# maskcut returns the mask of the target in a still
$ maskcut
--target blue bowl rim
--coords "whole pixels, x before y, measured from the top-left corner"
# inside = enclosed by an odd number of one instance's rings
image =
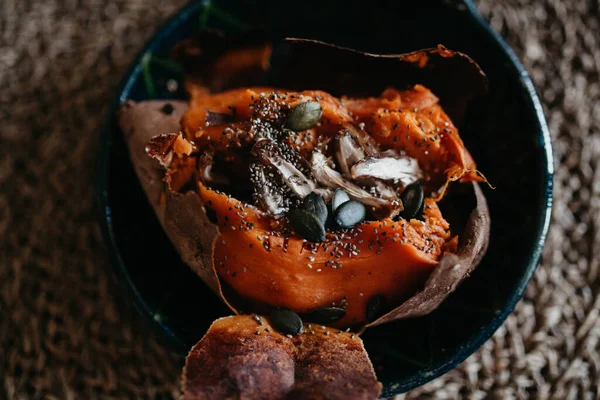
[[[514,52],[499,34],[495,32],[480,14],[472,0],[459,0],[464,4],[467,12],[480,29],[491,35],[495,43],[495,51],[500,51],[511,60],[510,67],[520,77],[520,81],[528,94],[526,100],[535,112],[537,128],[543,149],[545,172],[544,170],[543,194],[540,206],[542,213],[537,229],[537,240],[521,279],[501,311],[478,333],[469,338],[464,346],[443,363],[428,368],[397,385],[385,395],[392,396],[418,387],[446,373],[457,366],[482,346],[495,332],[512,312],[523,295],[539,263],[550,224],[553,201],[553,188],[554,160],[550,133],[539,96],[529,75]],[[118,108],[125,100],[137,77],[141,72],[141,58],[149,51],[153,50],[162,39],[169,36],[188,16],[202,6],[205,0],[191,2],[179,10],[156,30],[155,34],[151,36],[137,55],[122,79],[105,115],[98,137],[98,148],[96,164],[96,187],[95,202],[103,238],[108,249],[119,285],[133,300],[135,308],[152,324],[159,324],[161,328],[161,336],[182,349],[189,348],[167,326],[154,319],[152,309],[142,298],[127,272],[117,246],[110,208],[108,204],[108,156],[111,145],[110,135]]]

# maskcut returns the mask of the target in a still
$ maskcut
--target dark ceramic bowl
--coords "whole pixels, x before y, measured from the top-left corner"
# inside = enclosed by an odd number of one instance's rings
[[[392,323],[366,331],[363,339],[384,388],[383,395],[390,396],[416,387],[454,368],[482,345],[502,323],[522,296],[538,263],[548,227],[551,208],[553,169],[550,138],[540,103],[529,77],[513,53],[479,16],[472,2],[432,1],[408,2],[381,1],[359,2],[310,0],[296,2],[292,11],[288,2],[263,2],[215,0],[190,4],[159,29],[139,55],[119,88],[102,128],[98,164],[97,199],[104,236],[113,261],[117,279],[141,313],[148,319],[150,328],[165,339],[165,343],[183,355],[201,338],[213,320],[231,313],[211,291],[183,264],[160,227],[134,173],[114,114],[124,99],[182,98],[180,67],[167,60],[168,51],[177,41],[191,36],[203,27],[217,28],[234,35],[253,27],[265,28],[276,40],[286,36],[313,38],[373,53],[399,53],[441,44],[468,54],[480,64],[490,79],[490,93],[472,107],[461,129],[461,136],[496,190],[485,189],[491,212],[492,226],[490,247],[479,267],[437,311],[425,317]],[[441,99],[443,105],[453,99]]]

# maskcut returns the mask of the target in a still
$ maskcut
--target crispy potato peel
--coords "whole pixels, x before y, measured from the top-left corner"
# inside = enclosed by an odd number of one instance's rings
[[[152,101],[139,102],[127,101],[121,108],[119,114],[120,126],[125,135],[131,159],[136,173],[161,225],[185,263],[190,266],[214,292],[219,293],[219,284],[212,266],[212,251],[213,241],[217,234],[217,229],[207,218],[199,197],[195,192],[179,193],[169,190],[165,182],[165,169],[154,159],[149,157],[145,149],[152,138],[159,134],[178,131],[181,117],[187,108],[187,103],[180,101]],[[173,149],[164,149],[160,156],[164,157]],[[171,110],[170,114],[164,113],[165,109]]]
[[[305,332],[297,336],[289,337],[276,332],[265,318],[241,315],[221,318],[213,323],[206,334],[191,350],[187,358],[182,377],[182,400],[218,400],[226,398],[253,399],[375,399],[381,394],[381,384],[377,382],[374,369],[359,337],[354,334],[314,325],[310,327],[305,325]]]

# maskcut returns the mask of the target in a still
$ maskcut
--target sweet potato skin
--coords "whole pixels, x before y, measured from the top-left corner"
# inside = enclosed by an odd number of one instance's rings
[[[405,302],[366,326],[367,328],[395,320],[421,316],[428,314],[435,310],[477,266],[485,254],[489,243],[491,224],[489,211],[486,199],[478,183],[471,182],[465,185],[471,186],[467,192],[475,206],[469,216],[457,247],[447,252],[442,256],[438,265],[433,271],[422,289]]]
[[[184,184],[186,179],[179,176],[167,185],[170,177],[165,175],[165,170],[156,159],[149,157],[145,149],[151,138],[157,135],[179,131],[179,122],[187,107],[184,101],[151,101],[139,102],[127,101],[121,108],[119,114],[119,124],[125,136],[131,160],[138,177],[157,218],[184,262],[191,267],[216,294],[220,291],[219,282],[212,265],[212,246],[214,238],[217,234],[217,229],[207,217],[197,192],[177,193],[177,189]],[[175,157],[176,163],[187,163],[189,159],[182,159]]]
[[[249,316],[219,318],[212,325],[203,339],[193,347],[187,357],[182,379],[183,400],[240,398],[251,399],[280,399],[293,389],[294,383],[294,358],[295,348],[291,341],[274,331],[266,332]]]
[[[305,333],[290,338],[275,331],[267,318],[245,315],[221,318],[214,322],[205,336],[190,350],[182,376],[183,400],[220,400],[225,398],[254,399],[359,399],[370,400],[378,398],[381,389],[361,340],[356,335],[318,326],[305,327]]]

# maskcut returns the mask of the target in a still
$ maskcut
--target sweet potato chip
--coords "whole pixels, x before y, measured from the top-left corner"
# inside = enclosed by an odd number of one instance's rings
[[[228,398],[251,399],[376,399],[381,392],[381,385],[377,380],[371,363],[360,339],[357,335],[332,329],[305,325],[305,332],[297,336],[286,336],[279,333],[269,324],[268,319],[257,316],[242,315],[222,318],[215,321],[206,334],[191,350],[187,357],[182,379],[183,400],[218,400]]]

